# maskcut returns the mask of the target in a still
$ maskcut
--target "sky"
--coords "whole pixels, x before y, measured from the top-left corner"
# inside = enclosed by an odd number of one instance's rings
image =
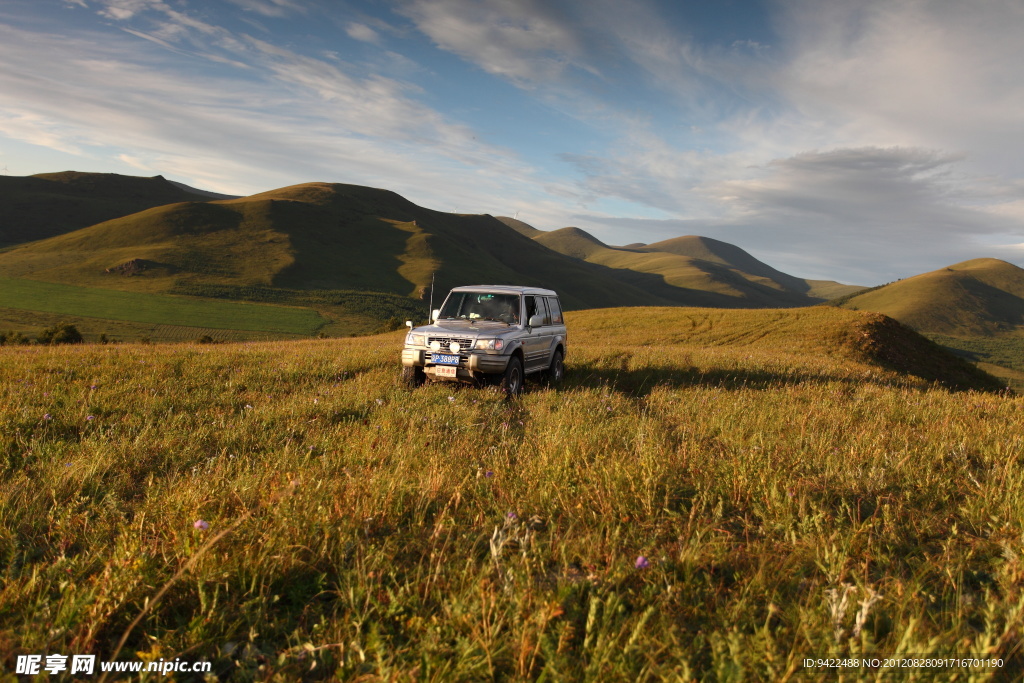
[[[650,243],[692,233],[730,242],[777,268],[797,276],[872,286],[982,256],[1024,265],[1024,4],[1019,0],[212,0],[3,0],[0,14],[0,172],[14,176],[66,170],[164,176],[202,189],[244,195],[309,181],[349,183],[391,189],[419,205],[442,211],[514,216],[544,231],[576,225],[609,244]]]

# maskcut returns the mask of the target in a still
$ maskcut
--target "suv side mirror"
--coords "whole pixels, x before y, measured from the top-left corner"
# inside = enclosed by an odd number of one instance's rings
[[[411,320],[407,320],[405,323],[405,325],[411,329],[412,327],[413,329],[413,324]]]
[[[540,314],[536,314],[531,316],[527,324],[531,327],[537,327],[543,324],[544,317]]]
[[[435,322],[439,319],[440,309],[434,309],[432,312],[431,316],[431,320]]]

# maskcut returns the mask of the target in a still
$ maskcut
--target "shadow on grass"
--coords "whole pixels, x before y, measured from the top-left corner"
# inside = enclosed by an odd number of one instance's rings
[[[927,383],[927,379],[909,375],[894,376],[883,374],[855,377],[824,373],[779,373],[767,371],[723,368],[706,370],[695,368],[686,369],[660,366],[638,369],[608,367],[601,360],[584,362],[566,368],[564,388],[584,387],[589,388],[608,387],[623,394],[640,398],[647,396],[656,387],[678,388],[689,387],[715,387],[732,390],[741,389],[765,390],[804,384],[824,384],[838,382],[854,387],[869,384],[886,387],[903,386],[925,390],[937,385],[950,392],[967,391],[994,391],[989,387],[956,386],[941,382]]]
[[[766,390],[809,383],[816,384],[839,382],[851,385],[875,384],[881,386],[893,386],[894,379],[886,376],[856,377],[828,374],[798,373],[785,373],[737,368],[733,369],[709,369],[654,366],[637,369],[608,367],[599,361],[574,364],[567,368],[565,388],[588,388],[609,387],[620,393],[635,397],[646,397],[656,387],[676,388],[691,387],[713,387],[731,390],[744,389]],[[913,382],[919,378],[906,377],[895,380]]]

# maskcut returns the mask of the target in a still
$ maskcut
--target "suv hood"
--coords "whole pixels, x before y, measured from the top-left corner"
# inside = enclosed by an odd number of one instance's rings
[[[480,335],[493,336],[500,335],[507,331],[516,330],[518,326],[509,326],[502,322],[457,320],[437,321],[435,324],[413,328],[412,332],[417,334],[438,335],[456,335],[475,336]]]

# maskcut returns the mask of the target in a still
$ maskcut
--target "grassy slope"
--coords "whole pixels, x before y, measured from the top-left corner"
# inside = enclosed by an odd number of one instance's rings
[[[558,392],[535,388],[511,405],[490,392],[432,386],[410,393],[395,382],[400,333],[365,339],[220,346],[4,349],[0,372],[0,505],[6,522],[0,530],[0,662],[12,671],[16,653],[89,652],[106,659],[132,619],[143,614],[119,659],[210,659],[221,679],[336,677],[340,679],[435,680],[818,680],[820,674],[802,669],[802,658],[948,654],[1006,658],[1004,673],[1022,670],[1019,642],[1024,572],[1018,549],[1024,530],[1023,399],[997,394],[949,393],[868,363],[854,342],[871,317],[842,311],[642,311],[668,325],[637,328],[630,309],[570,313],[569,382]],[[924,678],[950,679],[985,673],[945,666]]]
[[[669,303],[634,286],[615,281],[599,266],[578,263],[542,247],[489,216],[452,215],[421,208],[391,192],[356,186],[308,183],[234,200],[164,206],[0,253],[0,271],[3,275],[136,291],[177,291],[199,285],[280,287],[294,289],[356,289],[423,298],[435,272],[438,297],[453,285],[478,283],[541,285],[559,290],[567,307]],[[128,277],[108,270],[137,258],[148,267],[140,276]]]
[[[51,237],[156,206],[183,201],[202,201],[207,198],[185,190],[159,176],[146,178],[114,174],[84,173],[68,171],[23,177],[0,177],[0,247]]]
[[[842,305],[848,308],[881,312],[924,332],[964,337],[981,336],[988,337],[1020,331],[1024,326],[1024,270],[1004,261],[988,258],[971,260],[893,283],[849,299]]]

